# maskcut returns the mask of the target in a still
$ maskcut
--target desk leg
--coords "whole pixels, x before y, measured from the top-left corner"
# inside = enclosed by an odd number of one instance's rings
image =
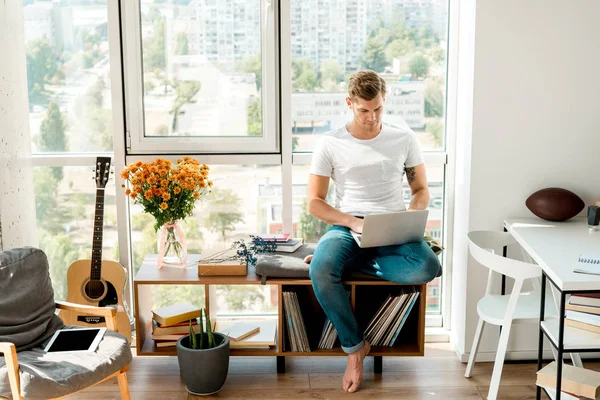
[[[538,357],[537,372],[542,368],[543,346],[543,339],[544,335],[541,327],[541,323],[544,319],[545,305],[546,279],[546,277],[544,273],[542,273],[541,290],[540,318],[539,332],[538,351]],[[541,400],[541,387],[536,385],[536,400]]]
[[[564,349],[564,326],[565,304],[565,293],[561,291],[560,309],[558,314],[559,318],[558,349],[557,372],[556,397],[555,400],[561,400],[562,369],[563,365]]]

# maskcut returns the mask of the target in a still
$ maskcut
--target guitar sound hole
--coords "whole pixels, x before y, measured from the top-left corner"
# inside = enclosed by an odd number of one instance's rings
[[[88,281],[85,287],[85,292],[87,296],[91,299],[99,299],[103,297],[104,295],[105,289],[104,285],[102,281],[96,280],[91,280],[89,281]]]

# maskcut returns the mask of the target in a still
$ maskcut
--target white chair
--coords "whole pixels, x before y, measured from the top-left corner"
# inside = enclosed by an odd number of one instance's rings
[[[509,233],[486,231],[474,231],[467,234],[469,249],[474,259],[484,266],[490,269],[488,276],[485,296],[478,302],[477,307],[479,318],[467,368],[464,376],[469,378],[475,361],[483,329],[485,323],[501,326],[501,332],[488,394],[488,400],[496,400],[511,328],[513,321],[532,320],[539,320],[540,306],[540,291],[535,278],[541,277],[541,268],[537,265],[524,262],[504,257],[495,253],[495,251],[516,242]],[[511,293],[506,295],[492,294],[493,278],[494,271],[514,279],[514,283]],[[524,282],[533,278],[534,290],[531,292],[521,292]],[[551,302],[546,302],[545,317],[557,315]]]

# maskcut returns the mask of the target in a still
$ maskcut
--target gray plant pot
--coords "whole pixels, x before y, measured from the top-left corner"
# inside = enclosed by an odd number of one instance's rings
[[[215,347],[210,349],[191,349],[189,343],[189,335],[183,337],[179,339],[176,345],[180,371],[188,392],[200,395],[207,395],[218,392],[222,387],[225,382],[228,372],[230,352],[230,342],[228,337],[220,333],[213,333],[216,343],[220,343]],[[196,333],[197,340],[200,341],[200,333]],[[205,332],[203,340],[207,341],[207,335]]]

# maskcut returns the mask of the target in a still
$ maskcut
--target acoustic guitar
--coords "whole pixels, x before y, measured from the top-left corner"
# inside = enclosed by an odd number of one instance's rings
[[[131,320],[123,299],[123,295],[127,278],[127,271],[122,265],[114,261],[102,260],[102,248],[105,186],[109,178],[111,157],[98,157],[96,163],[95,179],[96,183],[96,197],[91,260],[79,260],[72,263],[67,271],[67,296],[66,301],[79,304],[103,307],[109,306],[117,308],[117,326],[118,332],[127,337],[131,342]],[[104,317],[85,315],[61,309],[59,315],[67,325],[76,325],[90,327],[106,327]]]

